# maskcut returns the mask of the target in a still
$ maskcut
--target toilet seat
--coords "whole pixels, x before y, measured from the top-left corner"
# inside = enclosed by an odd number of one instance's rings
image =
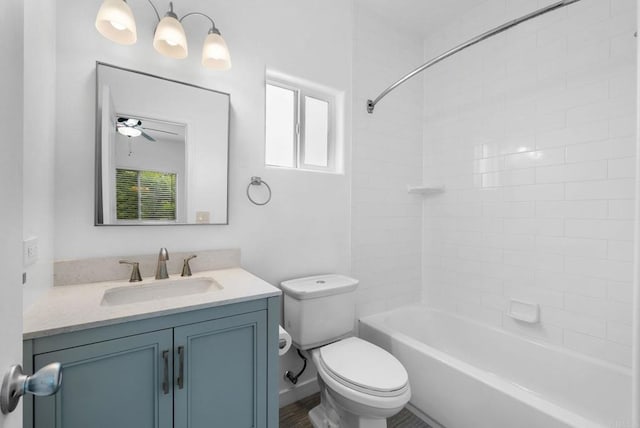
[[[375,345],[355,337],[351,337],[322,347],[318,351],[318,361],[321,367],[321,371],[343,386],[367,395],[379,397],[397,397],[406,393],[409,388],[408,375],[401,363],[392,355],[385,350]]]

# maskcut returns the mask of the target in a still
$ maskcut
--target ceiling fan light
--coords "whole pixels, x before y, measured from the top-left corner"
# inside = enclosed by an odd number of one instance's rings
[[[219,70],[227,70],[231,68],[230,54],[226,42],[217,30],[211,30],[207,36],[204,43],[202,53],[202,65],[208,69]]]
[[[139,136],[143,133],[140,129],[132,127],[126,126],[119,126],[118,128],[117,126],[117,131],[122,135],[129,137],[137,137]]]
[[[183,26],[172,12],[168,12],[162,20],[157,25],[154,36],[153,45],[156,50],[163,55],[173,58],[181,59],[187,57],[188,53],[187,41]]]
[[[124,0],[104,0],[97,14],[95,24],[96,28],[103,36],[112,41],[121,44],[127,45],[134,44],[137,40],[137,33],[135,20],[130,7]]]

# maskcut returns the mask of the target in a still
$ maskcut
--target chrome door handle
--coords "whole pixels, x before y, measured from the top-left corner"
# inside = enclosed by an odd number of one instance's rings
[[[179,389],[183,389],[184,387],[184,349],[183,345],[178,347],[179,365],[179,372],[177,380],[177,382]]]
[[[163,382],[162,384],[163,392],[166,396],[169,392],[169,352],[170,351],[166,350],[162,352],[163,364],[164,364],[163,373]]]
[[[43,367],[31,376],[24,375],[21,365],[13,365],[4,376],[0,390],[0,409],[3,414],[7,414],[13,411],[17,407],[20,398],[26,393],[38,396],[48,396],[53,395],[60,389],[62,381],[62,365],[56,362]]]

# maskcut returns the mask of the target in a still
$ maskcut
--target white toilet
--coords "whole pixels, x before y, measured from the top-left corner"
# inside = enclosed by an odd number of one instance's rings
[[[323,275],[285,281],[281,283],[284,294],[284,308],[285,328],[291,335],[294,345],[300,349],[310,351],[317,370],[321,393],[321,403],[308,413],[314,428],[370,428],[387,427],[386,418],[398,413],[408,402],[411,395],[407,372],[400,362],[391,354],[379,347],[356,337],[352,337],[355,319],[355,290],[359,281],[340,275]]]

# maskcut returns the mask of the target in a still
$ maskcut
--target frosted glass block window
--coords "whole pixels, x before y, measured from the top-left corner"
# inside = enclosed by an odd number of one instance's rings
[[[291,82],[279,81],[266,81],[266,110],[265,114],[266,126],[265,165],[308,170],[314,170],[334,172],[336,167],[335,119],[335,96]]]

